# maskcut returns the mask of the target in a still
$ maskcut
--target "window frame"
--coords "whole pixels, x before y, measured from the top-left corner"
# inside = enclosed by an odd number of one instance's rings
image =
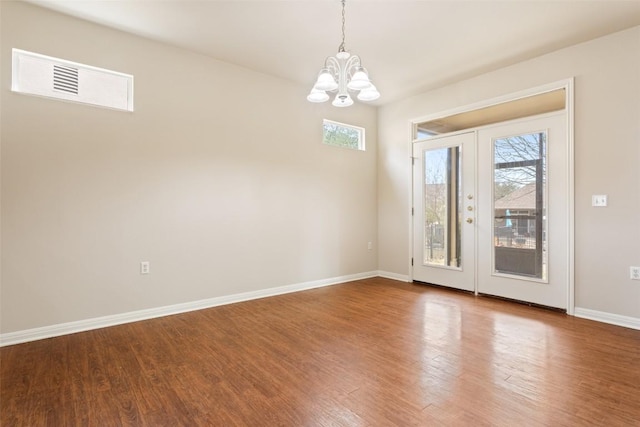
[[[322,141],[324,145],[325,145],[359,151],[366,151],[365,136],[365,128],[353,125],[335,121],[327,119],[323,119],[323,123],[322,130],[323,128]],[[347,145],[342,145],[334,143],[328,142],[326,138],[326,124],[337,126],[346,129],[356,131],[358,136],[358,146],[354,147]]]

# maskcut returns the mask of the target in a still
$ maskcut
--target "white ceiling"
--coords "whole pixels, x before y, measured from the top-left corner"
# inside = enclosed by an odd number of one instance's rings
[[[346,49],[360,56],[372,79],[382,94],[379,105],[505,66],[571,45],[640,24],[640,0],[615,1],[611,0],[588,1],[580,0],[547,1],[543,0],[464,1],[450,0],[346,0]],[[32,3],[122,30],[191,50],[228,62],[311,86],[325,58],[336,53],[341,40],[341,8],[339,0],[233,0],[229,1],[153,0],[26,0]]]

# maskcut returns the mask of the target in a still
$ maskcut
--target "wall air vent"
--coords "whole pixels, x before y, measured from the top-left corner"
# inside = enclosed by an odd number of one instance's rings
[[[133,76],[131,75],[91,66],[13,48],[12,55],[12,92],[38,96],[133,112]]]
[[[78,70],[77,68],[61,66],[62,65],[53,65],[53,89],[65,92],[74,94],[78,95]]]

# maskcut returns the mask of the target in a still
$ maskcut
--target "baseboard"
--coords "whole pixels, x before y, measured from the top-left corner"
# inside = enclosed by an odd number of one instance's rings
[[[633,329],[640,330],[640,318],[625,316],[604,312],[582,308],[576,307],[574,311],[574,316],[587,319],[629,328]]]
[[[377,271],[361,273],[277,287],[256,291],[248,292],[155,308],[77,321],[8,333],[0,334],[0,347],[33,341],[80,332],[128,323],[192,311],[223,305],[295,292],[379,276]]]
[[[390,272],[382,271],[378,270],[377,275],[380,277],[396,280],[405,282],[409,282],[409,276]]]

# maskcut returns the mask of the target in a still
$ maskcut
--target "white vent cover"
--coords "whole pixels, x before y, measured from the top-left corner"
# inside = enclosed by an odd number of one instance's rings
[[[59,65],[53,65],[53,89],[69,93],[78,94],[78,68],[72,67],[67,67]]]
[[[133,111],[133,76],[129,75],[34,53],[13,48],[12,91],[21,93],[46,97],[128,111]]]

